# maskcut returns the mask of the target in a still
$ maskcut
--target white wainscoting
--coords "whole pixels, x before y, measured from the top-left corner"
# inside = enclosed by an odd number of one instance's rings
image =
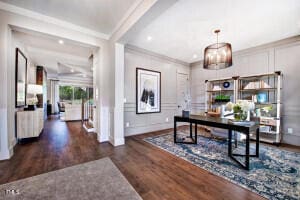
[[[205,90],[204,81],[208,79],[224,78],[228,77],[253,75],[277,71],[282,71],[283,75],[283,82],[282,101],[283,105],[282,112],[282,122],[283,142],[300,146],[300,98],[300,82],[299,78],[300,72],[300,36],[299,36],[253,48],[233,53],[233,66],[227,69],[215,71],[213,70],[204,70],[202,66],[202,62],[193,63],[191,66],[191,84],[192,104],[193,112],[203,112],[205,108]],[[288,128],[293,128],[293,134],[288,134]]]
[[[177,73],[182,73],[189,74],[190,70],[189,65],[175,60],[136,48],[132,47],[125,49],[125,89],[124,87],[126,103],[124,105],[124,118],[125,136],[127,136],[160,130],[173,127],[173,118],[177,111],[177,92],[176,88],[177,82]],[[136,114],[136,67],[159,71],[161,72],[161,113],[143,114]]]
[[[127,103],[126,102],[124,111],[125,113],[125,125],[124,123],[125,131],[125,136],[135,135],[137,134],[154,131],[170,128],[172,128],[173,124],[173,118],[174,116],[177,112],[177,104],[175,103],[162,103],[161,108],[161,113],[143,114],[136,114],[136,107],[135,103]],[[129,123],[129,127],[125,127],[127,123]],[[168,117],[168,123],[166,120]]]

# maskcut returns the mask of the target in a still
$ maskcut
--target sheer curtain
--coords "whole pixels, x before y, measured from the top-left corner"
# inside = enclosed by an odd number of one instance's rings
[[[51,94],[50,102],[52,105],[52,113],[58,113],[58,107],[57,103],[59,100],[59,87],[58,82],[60,81],[56,80],[50,80],[50,96]]]

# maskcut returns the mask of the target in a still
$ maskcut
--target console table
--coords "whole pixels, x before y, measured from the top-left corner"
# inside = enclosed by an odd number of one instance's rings
[[[243,168],[249,170],[249,163],[250,157],[259,157],[259,123],[254,122],[244,123],[246,124],[240,123],[241,124],[234,123],[227,119],[205,116],[196,115],[192,115],[188,118],[180,116],[174,116],[174,143],[197,144],[197,124],[214,127],[220,128],[228,130],[228,156],[236,162]],[[246,139],[245,154],[236,154],[232,152],[232,131],[236,131],[242,133],[246,135]],[[177,141],[177,122],[185,122],[190,123],[190,135],[192,142]],[[250,154],[250,133],[256,132],[256,151],[254,155]],[[245,163],[242,163],[233,156],[240,156],[245,157]],[[192,124],[195,124],[194,139],[192,133]]]
[[[43,129],[44,125],[44,112],[43,108],[37,108],[36,110],[24,111],[17,111],[17,115],[16,113],[17,119],[16,127],[17,131],[17,140],[27,138],[39,137],[39,136]]]

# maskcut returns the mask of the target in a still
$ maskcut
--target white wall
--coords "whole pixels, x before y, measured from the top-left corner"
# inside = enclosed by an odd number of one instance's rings
[[[10,88],[9,85],[8,81],[9,79],[8,75],[11,75],[7,66],[9,65],[8,58],[9,55],[10,57],[10,51],[7,50],[10,49],[11,33],[6,23],[3,23],[2,17],[0,14],[0,71],[1,69],[0,78],[0,93],[2,94],[0,97],[0,155],[0,159],[6,159],[10,157],[8,138],[9,137],[8,132],[9,127],[8,122],[9,111],[8,107],[9,105],[9,101],[12,101],[13,99],[8,98]]]
[[[30,84],[35,84],[36,82],[36,68],[35,64],[31,60],[29,55],[25,48],[24,44],[19,40],[15,37],[13,30],[10,36],[10,44],[8,44],[9,48],[8,49],[10,50],[8,55],[9,61],[8,59],[9,64],[8,75],[9,79],[7,80],[8,82],[8,93],[9,93],[8,97],[11,97],[12,101],[8,102],[9,103],[8,110],[8,118],[10,119],[14,118],[15,114],[15,112],[20,109],[19,108],[15,108],[15,74],[16,70],[15,68],[16,48],[18,48],[24,54],[27,59],[27,83]],[[8,141],[10,154],[12,154],[13,148],[16,143],[16,141],[15,134],[10,134],[8,136]],[[15,133],[15,127],[14,120],[10,120],[6,123],[8,123],[8,128],[13,131],[11,133]]]
[[[125,136],[149,132],[173,127],[173,117],[177,112],[177,94],[176,90],[177,72],[189,74],[189,66],[175,61],[162,56],[156,55],[152,53],[143,51],[143,52],[136,48],[132,47],[126,47],[125,52],[125,82],[124,89],[126,102],[124,108],[124,116]],[[136,114],[136,68],[143,68],[162,72],[161,73],[161,113],[145,114]],[[166,118],[169,118],[169,122],[166,122]],[[129,123],[129,127],[126,127],[126,123]]]
[[[201,62],[192,64],[191,71],[191,83],[192,103],[193,113],[204,111],[205,107],[205,86],[204,81],[211,79],[222,78],[236,76],[245,76],[277,71],[282,71],[283,75],[283,84],[282,99],[283,105],[282,120],[283,142],[300,146],[300,125],[300,91],[299,93],[300,83],[299,77],[300,71],[300,36],[296,37],[249,49],[233,53],[233,66],[227,69],[215,71],[213,70],[204,70]],[[293,128],[293,134],[287,134],[287,128]]]

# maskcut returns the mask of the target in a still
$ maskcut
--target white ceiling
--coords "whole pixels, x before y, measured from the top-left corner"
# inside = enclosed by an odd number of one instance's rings
[[[79,43],[69,40],[63,39],[64,44],[59,44],[60,38],[38,33],[30,31],[26,32],[22,32],[14,30],[13,32],[13,36],[17,43],[21,43],[25,48],[27,55],[33,63],[36,65],[45,67],[49,77],[55,78],[66,77],[77,77],[89,79],[92,79],[92,66],[91,59],[89,59],[96,47],[94,47]]]
[[[33,11],[41,14],[59,19],[65,21],[93,30],[97,32],[106,34],[110,35],[119,24],[126,15],[130,14],[130,8],[141,0],[0,0],[1,1],[7,3]]]
[[[216,42],[216,37],[213,32],[216,29],[221,29],[220,38],[219,42],[228,42],[232,44],[233,51],[236,51],[282,39],[300,34],[300,0],[205,0],[180,0],[154,20],[147,26],[136,34],[131,35],[128,43],[135,46],[190,63],[203,59],[204,48],[209,45]],[[148,36],[152,37],[151,41],[146,40]],[[197,58],[193,57],[196,53]]]

